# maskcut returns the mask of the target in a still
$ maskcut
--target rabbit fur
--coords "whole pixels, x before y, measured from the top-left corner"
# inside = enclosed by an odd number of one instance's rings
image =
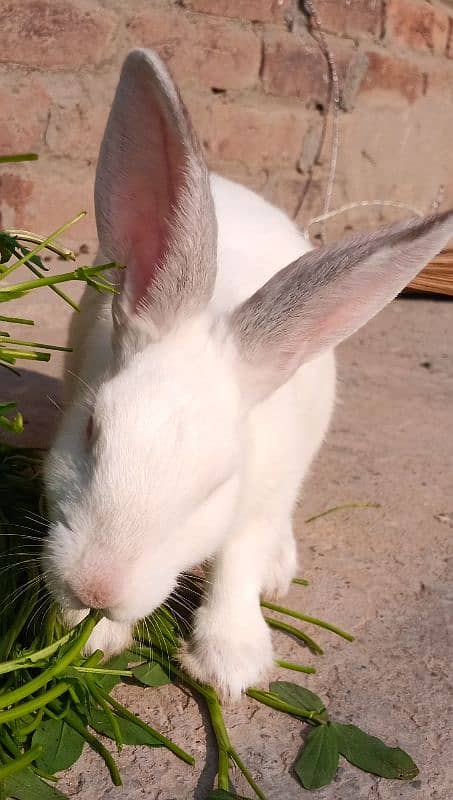
[[[181,574],[208,560],[210,564],[202,605],[194,612],[192,638],[181,648],[180,661],[193,676],[216,687],[226,697],[237,698],[244,689],[265,677],[273,662],[271,635],[260,611],[260,598],[285,596],[298,564],[291,519],[300,484],[325,436],[336,400],[334,347],[381,310],[442,247],[453,233],[453,213],[405,222],[313,251],[290,218],[253,192],[218,175],[209,175],[186,111],[166,68],[154,52],[136,49],[126,59],[100,151],[95,187],[96,215],[100,247],[97,264],[112,259],[128,268],[113,272],[120,294],[100,294],[88,286],[71,326],[70,343],[74,348],[65,373],[65,413],[47,461],[45,477],[52,521],[42,560],[50,589],[60,603],[68,625],[77,623],[93,606],[104,609],[105,616],[92,632],[87,651],[101,648],[108,657],[128,646],[133,624],[163,603],[176,588]]]

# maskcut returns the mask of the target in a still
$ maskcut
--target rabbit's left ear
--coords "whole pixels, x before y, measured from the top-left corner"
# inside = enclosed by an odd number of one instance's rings
[[[114,304],[117,319],[125,326],[144,318],[152,322],[159,334],[171,327],[177,315],[192,315],[207,303],[213,291],[216,267],[216,222],[207,169],[185,108],[169,74],[158,56],[150,50],[134,50],[125,59],[100,151],[95,184],[96,219],[101,250],[104,256],[128,266],[121,276],[123,283],[119,299]]]
[[[453,210],[442,214],[398,223],[371,234],[363,234],[308,253],[276,274],[260,289],[233,312],[230,322],[233,338],[240,356],[240,367],[244,385],[251,402],[258,401],[287,381],[299,366],[338,344],[362,326],[399,293],[422,268],[437,254],[453,235]]]

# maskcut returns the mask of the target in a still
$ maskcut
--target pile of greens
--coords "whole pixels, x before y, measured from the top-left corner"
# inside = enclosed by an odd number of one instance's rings
[[[120,681],[154,688],[171,682],[190,688],[205,703],[218,748],[217,787],[209,795],[210,800],[239,797],[232,792],[234,766],[242,773],[254,798],[267,799],[231,742],[215,690],[195,680],[178,666],[177,652],[181,639],[189,635],[190,623],[171,600],[136,627],[132,648],[104,665],[101,650],[85,658],[82,648],[101,616],[93,611],[72,631],[63,630],[55,604],[49,599],[40,569],[40,552],[47,525],[41,475],[42,453],[0,444],[0,570],[2,591],[0,601],[0,800],[54,800],[65,797],[57,787],[57,775],[77,761],[87,743],[103,760],[115,786],[122,784],[118,766],[104,739],[111,740],[119,752],[125,744],[167,748],[186,763],[194,764],[194,757],[132,713],[111,694]],[[306,688],[287,681],[272,682],[268,691],[249,688],[248,697],[299,720],[310,728],[303,749],[294,766],[295,775],[306,790],[327,785],[335,778],[340,755],[359,768],[383,777],[410,780],[419,773],[410,756],[398,748],[391,748],[355,726],[332,721],[322,699]],[[24,231],[0,231],[0,302],[16,299],[38,287],[47,286],[75,306],[57,285],[68,280],[83,280],[101,291],[115,291],[101,273],[113,264],[96,267],[82,267],[61,275],[48,275],[39,254],[45,247],[56,251],[63,259],[74,260],[74,254],[53,241],[82,215],[78,216],[47,238]],[[263,600],[262,604],[269,627],[285,632],[316,655],[322,655],[322,649],[304,630],[286,621],[290,618],[322,627],[351,641],[353,637],[326,622]],[[0,332],[0,366],[15,370],[17,359],[48,360],[52,350],[63,348],[17,339],[6,330]],[[0,426],[11,432],[21,432],[23,421],[19,410],[0,399]],[[12,285],[1,282],[24,264],[33,274],[35,279]],[[184,580],[193,608],[202,596],[202,582],[191,576]],[[315,673],[314,667],[278,660],[278,666],[301,673]],[[0,322],[33,325],[33,320],[1,315]],[[0,162],[25,157],[3,157]]]

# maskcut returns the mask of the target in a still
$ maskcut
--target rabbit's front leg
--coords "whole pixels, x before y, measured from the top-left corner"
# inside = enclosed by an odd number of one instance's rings
[[[182,665],[197,679],[214,686],[223,697],[237,699],[243,691],[263,678],[272,666],[273,654],[270,631],[262,616],[260,605],[260,593],[268,580],[270,565],[276,552],[281,532],[281,525],[270,526],[268,521],[256,520],[233,534],[219,555],[211,573],[211,583],[205,599],[195,615],[192,639],[184,648],[181,654]]]

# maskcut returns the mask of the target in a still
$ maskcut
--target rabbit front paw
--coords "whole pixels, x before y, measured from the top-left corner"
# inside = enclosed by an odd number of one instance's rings
[[[281,537],[272,558],[270,560],[269,565],[263,583],[261,594],[268,600],[274,600],[284,597],[288,592],[290,588],[292,579],[295,577],[297,570],[297,552],[296,545],[293,533],[291,527],[286,534]]]
[[[239,699],[242,692],[262,679],[272,666],[273,660],[272,644],[269,630],[258,609],[249,617],[243,614],[240,619],[240,623],[233,623],[231,615],[224,612],[219,613],[202,606],[196,612],[193,638],[184,644],[179,655],[182,666],[194,677],[203,683],[212,685],[223,699],[233,701]]]
[[[89,655],[98,650],[102,650],[104,654],[104,662],[113,656],[121,653],[132,643],[132,632],[130,624],[110,620],[106,618],[102,618],[97,624],[91,634],[83,651],[84,655]]]

